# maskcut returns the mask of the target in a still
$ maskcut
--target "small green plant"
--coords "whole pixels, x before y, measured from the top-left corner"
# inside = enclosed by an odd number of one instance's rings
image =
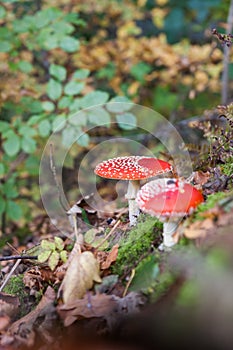
[[[64,248],[64,244],[63,240],[59,237],[54,237],[54,241],[44,240],[41,241],[41,246],[40,244],[41,251],[38,256],[38,262],[43,263],[47,262],[49,267],[53,271],[57,266],[60,260],[64,262],[68,261],[67,260],[67,252]]]

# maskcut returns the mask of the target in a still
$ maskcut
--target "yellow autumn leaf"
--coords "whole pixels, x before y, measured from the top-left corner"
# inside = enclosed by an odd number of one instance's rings
[[[101,279],[99,275],[99,265],[93,254],[87,251],[82,253],[79,253],[73,257],[67,270],[63,281],[62,286],[63,300],[65,304],[69,304],[73,302],[77,299],[83,298],[87,290],[92,288],[94,282],[101,282]]]

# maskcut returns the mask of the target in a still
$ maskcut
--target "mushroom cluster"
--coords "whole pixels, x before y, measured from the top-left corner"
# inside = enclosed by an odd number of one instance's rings
[[[129,220],[131,226],[136,224],[139,213],[139,209],[137,204],[135,200],[137,193],[140,188],[140,180],[148,179],[172,171],[172,166],[168,163],[162,160],[153,157],[135,156],[126,156],[124,157],[120,157],[114,158],[104,161],[97,165],[94,171],[96,175],[106,178],[110,179],[127,180],[129,181],[128,188],[127,192],[125,196],[128,200],[129,210]]]
[[[159,248],[160,250],[172,247],[176,242],[174,235],[177,229],[178,224],[182,218],[191,213],[204,199],[202,193],[189,183],[177,178],[164,177],[150,181],[140,188],[140,180],[150,179],[159,175],[164,175],[172,171],[172,165],[154,157],[134,156],[111,158],[97,165],[94,171],[96,175],[109,179],[128,180],[129,182],[127,192],[125,196],[128,200],[130,226],[135,225],[141,209],[141,211],[157,217],[163,222],[163,242]]]
[[[197,206],[204,201],[202,193],[190,184],[182,180],[174,178],[162,178],[146,183],[137,194],[136,201],[140,209],[144,212],[159,218],[163,223],[163,242],[160,246],[159,249],[169,248],[176,244],[174,237],[180,219],[187,215],[192,213]]]

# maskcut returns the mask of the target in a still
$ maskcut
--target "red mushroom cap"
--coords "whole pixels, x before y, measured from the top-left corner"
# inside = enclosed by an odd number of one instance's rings
[[[124,157],[113,158],[102,162],[96,166],[94,172],[98,175],[105,178],[127,180],[140,180],[145,179],[161,174],[168,172],[172,170],[172,166],[168,163],[162,160],[157,159],[152,157],[134,156],[126,156]]]
[[[171,216],[178,217],[182,217],[186,215],[191,213],[200,203],[204,201],[203,194],[190,184],[178,179],[165,178],[159,179],[149,182],[142,187],[137,196],[136,201],[139,207],[142,211],[154,216],[170,217]]]

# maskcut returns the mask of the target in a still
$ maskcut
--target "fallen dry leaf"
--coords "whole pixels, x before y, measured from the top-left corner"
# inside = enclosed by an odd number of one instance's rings
[[[135,313],[139,311],[141,306],[145,303],[145,298],[139,293],[132,292],[122,298],[114,295],[100,294],[92,295],[91,293],[87,293],[83,299],[78,299],[68,305],[62,305],[57,307],[58,313],[63,320],[65,326],[69,326],[78,319],[83,318],[101,317],[105,318],[110,325],[114,324],[115,321],[124,314],[130,314]]]
[[[0,314],[2,315],[6,315],[10,317],[12,317],[16,315],[19,309],[20,304],[19,299],[17,296],[10,295],[2,292],[0,294]]]
[[[81,317],[87,318],[96,317],[104,317],[115,309],[117,308],[117,302],[116,298],[112,295],[102,294],[98,294],[93,296],[87,293],[83,299],[77,299],[71,303],[59,306],[57,309],[60,316],[63,320],[65,326],[68,326],[74,322]]]
[[[201,171],[199,170],[200,171],[196,171],[194,172],[194,176],[193,178],[196,185],[200,185],[201,187],[208,181],[210,177],[210,173],[208,171],[206,172]]]
[[[6,315],[2,315],[4,316],[0,316],[0,332],[7,328],[10,323],[10,317]]]
[[[104,270],[104,269],[108,269],[112,263],[116,261],[118,254],[118,249],[119,245],[117,244],[113,246],[111,250],[108,254],[106,258],[106,260],[105,260],[101,263],[100,268]]]
[[[205,238],[209,233],[210,235],[210,231],[215,228],[215,225],[212,219],[211,218],[207,218],[206,220],[200,221],[195,222],[189,226],[189,227],[184,230],[184,236],[190,239],[203,238]]]
[[[62,293],[63,300],[65,304],[69,304],[77,299],[81,299],[85,294],[87,290],[92,288],[94,282],[101,282],[101,279],[99,275],[99,265],[96,259],[92,253],[88,251],[84,251],[86,252],[76,254],[71,261],[68,267],[60,289],[59,289]]]
[[[34,332],[40,330],[40,334],[43,339],[43,333],[46,333],[43,328],[43,324],[47,318],[52,318],[55,310],[54,303],[55,297],[55,293],[53,289],[49,286],[43,296],[36,308],[25,316],[21,318],[12,324],[9,328],[6,334],[2,335],[1,344],[10,344],[12,341],[16,347],[19,346],[30,347],[34,345],[36,333]],[[40,327],[35,328],[37,319],[40,319]]]
[[[30,295],[36,295],[38,291],[42,290],[43,288],[43,284],[46,282],[52,282],[56,279],[54,274],[47,266],[43,267],[39,267],[35,266],[26,271],[24,274],[23,281],[26,288],[27,286],[30,290]]]

